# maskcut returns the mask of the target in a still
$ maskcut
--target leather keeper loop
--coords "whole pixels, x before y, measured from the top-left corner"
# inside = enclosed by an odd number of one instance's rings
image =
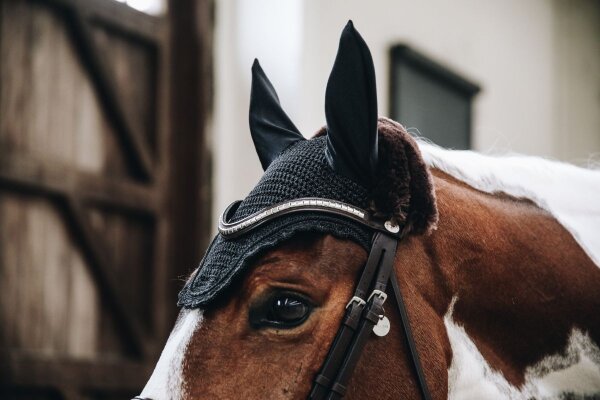
[[[347,387],[337,382],[332,386],[331,391],[336,393],[343,397],[346,392],[347,388]]]
[[[366,319],[370,321],[374,324],[376,324],[378,323],[380,318],[378,317],[382,314],[377,313],[372,310],[370,310],[366,313],[365,318]]]
[[[329,379],[325,376],[321,374],[318,374],[314,381],[318,384],[324,387],[328,387],[331,383],[331,380]]]

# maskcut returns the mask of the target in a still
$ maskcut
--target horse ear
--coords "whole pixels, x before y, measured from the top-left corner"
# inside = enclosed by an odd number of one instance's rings
[[[271,163],[281,152],[294,143],[304,138],[281,107],[276,91],[262,69],[256,58],[252,67],[252,80],[250,101],[249,120],[251,135],[263,169],[266,170]]]
[[[364,40],[354,28],[352,21],[349,21],[341,35],[338,51],[333,68],[328,81],[325,99],[325,109],[327,125],[327,140],[326,157],[331,167],[338,173],[346,176],[367,187],[371,185],[376,172],[378,155],[377,110],[377,102],[374,66],[371,54]]]

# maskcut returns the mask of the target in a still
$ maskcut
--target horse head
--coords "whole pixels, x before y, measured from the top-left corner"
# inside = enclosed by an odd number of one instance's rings
[[[599,271],[562,226],[548,213],[529,201],[485,193],[426,165],[419,146],[399,123],[378,117],[374,67],[368,47],[350,22],[342,32],[338,53],[327,86],[325,101],[326,127],[307,141],[281,107],[277,94],[257,61],[253,64],[249,128],[265,175],[247,197],[229,207],[221,218],[220,231],[180,295],[181,313],[155,370],[140,399],[285,399],[318,398],[404,398],[461,396],[465,368],[484,371],[470,380],[485,385],[472,398],[495,398],[496,393],[524,396],[541,394],[528,386],[532,379],[527,368],[568,345],[574,326],[585,327],[596,343],[600,332],[597,314],[590,324],[589,311],[600,304],[598,291],[576,306],[574,300],[581,291],[600,288]],[[576,285],[557,282],[560,271],[575,263],[580,266]],[[528,320],[513,304],[530,305],[537,313],[533,323],[512,324]],[[534,339],[549,327],[538,321],[553,319],[550,340],[543,345]],[[555,239],[554,249],[533,241],[534,236],[551,234]],[[359,335],[361,325],[378,327],[381,337]],[[560,304],[564,314],[552,314],[544,304]],[[551,297],[550,285],[560,286],[561,298]],[[337,353],[344,334],[350,335],[347,348]],[[337,376],[325,373],[327,363],[336,365]],[[540,276],[539,263],[556,268]],[[383,309],[386,294],[395,297],[398,306],[388,302]],[[518,274],[506,274],[508,266],[519,265]],[[510,292],[510,297],[492,295],[496,289]],[[373,263],[373,280],[364,278]],[[532,286],[542,298],[526,294]],[[359,290],[364,280],[369,290],[363,294]],[[486,386],[495,372],[502,376]],[[338,372],[353,362],[350,372]],[[390,326],[379,325],[386,318]]]

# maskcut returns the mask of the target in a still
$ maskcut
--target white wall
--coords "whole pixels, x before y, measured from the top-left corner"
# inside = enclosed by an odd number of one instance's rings
[[[300,69],[302,54],[302,18],[303,10],[301,0],[251,0],[219,0],[217,4],[215,38],[215,113],[213,123],[214,196],[213,216],[215,229],[217,219],[226,206],[234,200],[244,197],[256,183],[262,172],[250,135],[248,125],[248,110],[251,78],[250,70],[254,57],[258,59],[275,86],[286,110],[296,110],[302,108],[297,93],[301,92]]]
[[[553,33],[555,44],[554,58],[556,79],[553,83],[553,106],[550,112],[554,115],[553,126],[554,141],[553,156],[580,164],[589,164],[589,161],[594,161],[597,166],[600,159],[600,2],[596,0],[584,1],[570,1],[554,0],[555,26]]]
[[[388,115],[389,48],[396,43],[405,43],[480,85],[482,89],[474,104],[473,139],[475,150],[509,150],[584,163],[592,152],[600,153],[600,2],[593,0],[506,0],[502,1],[482,0],[427,1],[389,0],[370,1],[352,0],[305,1],[295,0],[220,0],[217,4],[217,21],[215,49],[216,97],[214,136],[215,176],[214,220],[230,201],[244,197],[260,177],[261,170],[251,142],[247,120],[251,62],[257,56],[278,91],[283,105],[300,130],[308,137],[324,123],[324,94],[326,82],[336,53],[340,31],[351,18],[371,48],[376,67],[380,115]]]

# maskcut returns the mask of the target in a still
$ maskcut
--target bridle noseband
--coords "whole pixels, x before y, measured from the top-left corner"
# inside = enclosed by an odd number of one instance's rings
[[[224,212],[219,221],[219,232],[226,238],[238,237],[273,219],[294,213],[315,212],[339,216],[359,223],[375,233],[366,263],[352,297],[347,304],[344,318],[326,358],[318,374],[315,378],[308,398],[312,400],[329,399],[341,399],[346,392],[347,385],[370,335],[372,331],[381,336],[385,336],[389,329],[389,321],[385,315],[383,305],[387,298],[386,290],[390,282],[401,318],[402,324],[421,395],[426,400],[431,399],[411,330],[407,312],[405,308],[393,265],[398,242],[406,235],[406,231],[390,221],[383,221],[375,219],[366,211],[342,202],[319,198],[301,198],[274,205],[233,223],[229,222],[241,202],[237,201],[231,204]]]
[[[374,218],[366,211],[342,202],[319,198],[301,198],[271,206],[235,222],[229,222],[242,201],[237,201],[228,206],[220,217],[218,229],[222,236],[228,239],[238,237],[251,231],[269,221],[286,215],[304,212],[317,212],[350,219],[361,224],[374,232],[372,243],[366,263],[351,299],[347,303],[344,318],[319,372],[315,378],[308,398],[312,400],[331,399],[340,399],[345,395],[349,381],[372,330],[379,336],[386,336],[389,330],[389,321],[385,315],[383,306],[388,296],[386,291],[390,282],[396,302],[419,389],[423,399],[430,400],[430,395],[413,337],[406,309],[402,297],[393,265],[398,242],[406,236],[406,231],[390,221],[382,221]],[[147,400],[138,396],[134,399]]]

